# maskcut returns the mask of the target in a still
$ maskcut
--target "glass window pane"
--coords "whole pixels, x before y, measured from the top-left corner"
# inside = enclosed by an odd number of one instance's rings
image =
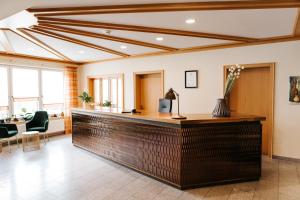
[[[52,104],[63,103],[64,101],[64,79],[63,72],[57,71],[42,71],[42,88],[43,100],[43,104]]]
[[[8,83],[7,72],[7,68],[3,67],[0,67],[0,107],[6,106],[4,107],[8,106]]]
[[[119,78],[118,81],[118,106],[119,108],[123,108],[123,82],[121,78]]]
[[[37,70],[29,69],[13,68],[12,72],[13,80],[13,97],[16,98],[33,97],[37,97],[39,96],[38,77],[38,72]]]
[[[94,81],[94,101],[96,104],[100,104],[100,81],[101,80],[97,79],[95,80]]]
[[[15,101],[14,104],[14,114],[18,116],[23,115],[27,113],[33,113],[38,110],[39,106],[39,104],[38,100],[30,99],[32,100],[27,100]]]
[[[111,79],[111,95],[112,107],[117,107],[117,79]]]
[[[109,80],[107,79],[103,79],[102,82],[102,98],[103,104],[105,101],[109,101]]]

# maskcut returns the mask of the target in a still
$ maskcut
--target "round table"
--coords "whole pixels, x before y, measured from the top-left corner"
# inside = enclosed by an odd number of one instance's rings
[[[22,140],[23,150],[24,152],[27,151],[39,150],[40,148],[40,139],[39,132],[37,131],[30,131],[26,132],[23,132],[22,135]]]

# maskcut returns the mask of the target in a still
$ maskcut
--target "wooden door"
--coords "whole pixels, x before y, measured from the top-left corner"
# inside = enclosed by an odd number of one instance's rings
[[[229,103],[232,113],[236,113],[258,115],[266,117],[266,121],[262,122],[263,126],[262,137],[262,153],[271,156],[272,154],[272,147],[273,125],[273,116],[274,82],[274,63],[269,63],[265,64],[242,65],[246,68],[242,71],[240,79],[237,80],[235,85],[230,95],[229,99]]]
[[[163,73],[164,72],[161,71],[157,72],[147,72],[135,74],[135,105],[136,109],[144,111],[144,112],[153,113],[157,112],[158,109],[159,99],[163,97]]]

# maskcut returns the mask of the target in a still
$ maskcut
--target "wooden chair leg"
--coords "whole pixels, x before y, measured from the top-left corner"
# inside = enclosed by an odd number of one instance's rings
[[[16,134],[17,146],[19,149],[19,144],[18,137]]]
[[[43,141],[44,139],[44,144],[46,144],[46,137],[45,139],[46,136],[44,131],[43,136],[44,134],[44,138]]]
[[[11,149],[10,142],[9,138],[7,139],[9,148],[9,153],[11,153]]]

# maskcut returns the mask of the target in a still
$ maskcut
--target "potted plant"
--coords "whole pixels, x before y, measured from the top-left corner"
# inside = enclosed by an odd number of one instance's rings
[[[103,107],[111,107],[112,106],[111,101],[107,101],[107,100],[103,103]]]
[[[93,97],[89,96],[89,94],[85,91],[83,92],[82,93],[79,97],[79,99],[80,99],[82,103],[84,108],[85,108],[87,104],[92,102],[92,98]]]
[[[215,117],[229,117],[230,115],[230,109],[227,103],[227,100],[230,94],[237,79],[239,79],[241,71],[245,68],[244,67],[237,64],[238,65],[231,66],[229,69],[229,73],[226,80],[225,88],[223,98],[221,98],[217,100],[217,104],[213,111],[212,115]]]

